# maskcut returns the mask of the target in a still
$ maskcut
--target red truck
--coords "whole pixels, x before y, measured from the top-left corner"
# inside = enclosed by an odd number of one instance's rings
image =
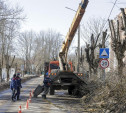
[[[57,90],[64,89],[68,89],[68,93],[70,94],[74,94],[79,93],[80,90],[79,89],[81,84],[85,84],[85,76],[81,73],[74,73],[73,70],[72,63],[67,61],[69,60],[67,58],[69,48],[76,32],[82,18],[85,12],[86,6],[87,8],[88,0],[82,0],[80,4],[79,5],[78,10],[77,10],[74,18],[67,34],[65,39],[62,44],[61,49],[59,52],[59,61],[54,61],[46,62],[45,65],[45,74],[48,70],[48,72],[53,82],[50,88],[50,94],[53,95],[56,89]]]
[[[74,73],[73,70],[72,62],[69,62],[69,71],[60,71],[59,62],[60,61],[52,61],[48,62],[45,62],[45,74],[48,70],[49,75],[53,82],[50,88],[50,95],[54,95],[55,91],[55,90],[59,90],[63,89],[64,90],[68,90],[69,95],[70,94],[74,94],[79,93],[78,88],[80,84],[81,86],[81,83],[84,83],[84,78],[85,78],[83,74],[84,73]]]

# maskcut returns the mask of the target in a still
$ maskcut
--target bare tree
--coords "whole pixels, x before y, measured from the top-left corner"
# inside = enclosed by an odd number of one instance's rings
[[[97,70],[98,66],[99,58],[95,58],[95,50],[97,46],[97,42],[100,35],[101,34],[98,35],[96,40],[94,40],[94,36],[92,33],[91,38],[91,45],[86,43],[86,48],[85,49],[87,61],[89,65],[89,71],[91,76],[92,70],[93,69],[94,74],[97,74]]]
[[[18,7],[14,8],[12,8],[8,7],[8,6],[5,2],[1,0],[0,3],[1,6],[0,11],[0,36],[1,42],[0,40],[1,46],[0,44],[1,54],[1,69],[5,66],[7,69],[7,81],[9,78],[9,70],[10,66],[9,61],[10,63],[9,58],[10,57],[12,50],[13,52],[13,44],[14,38],[17,33],[17,28],[19,28],[19,22],[25,18],[21,17],[22,12],[23,10]]]
[[[32,31],[28,32],[21,33],[21,34],[18,40],[18,46],[17,50],[20,51],[20,58],[21,56],[24,60],[25,58],[25,71],[27,74],[27,71],[30,72],[32,63],[31,59],[32,57],[33,51],[34,53],[33,49],[34,45],[33,47],[34,43],[34,41],[36,36],[34,32]]]
[[[103,35],[104,33],[105,35],[107,31],[103,32],[103,33],[102,35],[103,28],[105,27],[105,23],[106,21],[104,19],[100,18],[93,18],[89,20],[86,24],[86,25],[83,26],[82,30],[83,30],[82,34],[82,38],[83,38],[86,44],[85,53],[86,51],[86,58],[89,65],[89,69],[90,77],[93,72],[96,76],[97,75],[97,71],[99,64],[98,65],[100,58],[99,60],[98,54],[100,45],[99,47],[99,43],[104,43],[100,41],[102,40],[103,41],[105,37],[106,39],[106,35],[105,36]],[[104,46],[106,41],[105,39]]]
[[[109,20],[109,25],[111,33],[111,37],[112,43],[111,45],[114,52],[115,52],[116,58],[118,62],[118,74],[120,78],[120,79],[122,83],[123,72],[124,62],[123,64],[123,59],[125,56],[124,54],[126,50],[126,14],[124,13],[124,9],[121,9],[122,15],[123,15],[121,21],[120,19],[120,23],[118,19],[117,18],[116,24],[113,20]],[[122,38],[121,33],[122,32],[120,31],[125,32],[125,38]]]
[[[37,71],[42,69],[44,62],[48,62],[48,61],[56,59],[57,60],[58,53],[60,48],[59,46],[61,45],[61,36],[59,35],[60,33],[55,32],[52,30],[48,30],[47,32],[43,31],[42,30],[39,34],[35,33],[30,33],[31,35],[30,34],[29,36],[29,32],[24,32],[26,33],[21,34],[20,38],[18,39],[20,47],[18,48],[22,49],[21,55],[22,53],[22,58],[26,59],[25,60],[26,70],[29,70],[30,73],[32,69],[30,69],[31,65],[34,66],[35,70]]]
[[[92,33],[93,34],[95,39],[93,40],[97,40],[96,39],[99,34],[99,32],[100,34],[102,30],[103,32],[103,28],[107,27],[105,25],[105,21],[106,23],[105,19],[101,18],[96,18],[92,17],[94,18],[90,18],[87,23],[83,24],[82,25],[81,33],[82,37],[82,40],[83,38],[84,42],[91,43],[90,41],[90,37]],[[100,38],[99,39],[100,41]]]

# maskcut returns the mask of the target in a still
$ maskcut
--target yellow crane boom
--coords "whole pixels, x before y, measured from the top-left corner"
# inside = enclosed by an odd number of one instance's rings
[[[87,8],[88,0],[82,0],[81,3],[80,3],[77,11],[71,25],[67,34],[65,40],[62,45],[61,49],[59,53],[59,62],[60,70],[68,70],[67,65],[67,56],[68,50],[70,46],[76,32],[82,18],[85,12],[86,6]]]

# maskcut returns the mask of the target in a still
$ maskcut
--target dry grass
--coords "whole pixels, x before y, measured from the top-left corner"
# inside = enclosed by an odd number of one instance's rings
[[[112,73],[107,73],[107,77],[105,83],[102,83],[100,80],[96,79],[93,81],[96,87],[93,89],[89,89],[92,90],[91,93],[88,94],[82,97],[81,101],[84,106],[84,108],[88,110],[90,108],[95,109],[95,112],[93,113],[122,113],[126,112],[126,78],[124,77],[123,76],[123,80],[124,81],[120,82],[120,79],[116,72]]]

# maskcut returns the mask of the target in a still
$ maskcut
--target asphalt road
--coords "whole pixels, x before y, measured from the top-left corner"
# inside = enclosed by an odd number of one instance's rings
[[[29,99],[30,90],[31,92],[37,85],[42,83],[43,79],[44,78],[36,77],[38,78],[34,78],[22,84],[21,95],[21,99],[20,101],[12,102],[11,99],[11,91],[12,90],[8,89],[4,91],[0,92],[0,113],[17,113],[19,109],[20,104],[22,108],[22,110],[24,109],[25,111],[25,107],[27,99]]]
[[[30,91],[34,90],[37,86],[38,84],[42,84],[43,80],[43,77],[36,77],[38,78],[34,78],[26,82],[22,85],[24,87],[21,90],[21,99],[20,101],[12,102],[11,99],[11,91],[12,90],[8,89],[2,92],[0,92],[0,113],[17,113],[19,110],[19,106],[21,106],[21,109],[22,113],[32,113],[30,112],[37,113],[88,113],[84,111],[83,108],[80,103],[80,99],[78,98],[73,97],[67,94],[67,91],[59,90],[61,91],[56,91],[55,95],[47,95],[47,99],[42,99],[41,95],[38,96],[38,98],[31,98],[31,103],[28,103],[28,107],[30,108],[26,109],[27,98],[28,100],[29,98]]]

